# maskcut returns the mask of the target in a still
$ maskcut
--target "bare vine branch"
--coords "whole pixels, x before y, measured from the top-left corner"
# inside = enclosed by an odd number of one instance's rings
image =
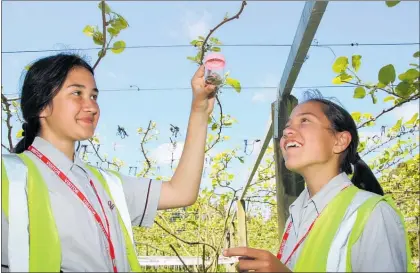
[[[159,222],[155,220],[154,223],[163,230],[167,233],[175,238],[180,241],[186,244],[191,245],[204,245],[208,246],[214,250],[216,252],[217,252],[216,248],[213,246],[209,244],[201,242],[190,242],[183,239],[174,234],[167,229],[162,226]]]
[[[3,144],[1,144],[2,147],[6,149],[6,150],[10,152],[9,148],[7,147]]]
[[[199,64],[202,65],[203,63],[204,56],[207,51],[207,47],[208,45],[207,43],[212,34],[219,28],[226,23],[235,19],[239,19],[239,17],[242,13],[246,5],[246,1],[242,1],[241,7],[239,11],[233,16],[229,18],[226,18],[215,27],[209,31],[208,35],[205,38],[202,44],[201,49],[201,54]],[[206,153],[216,145],[220,140],[221,136],[221,132],[223,124],[223,112],[221,103],[219,99],[217,89],[216,92],[215,97],[220,110],[220,124],[217,139],[205,150],[205,154]]]
[[[147,153],[144,147],[145,142],[146,144],[146,139],[151,129],[152,120],[150,120],[148,126],[148,127],[145,133],[144,134],[143,138],[140,144],[141,150],[144,157],[146,161],[147,167],[145,171],[144,170],[144,175],[145,175],[150,171],[151,167],[151,162],[147,156]]]
[[[147,247],[149,247],[157,251],[159,251],[163,254],[165,254],[163,255],[169,254],[169,253],[156,247],[149,244],[144,243],[140,243],[136,242],[135,243],[136,246],[143,245]]]
[[[12,130],[13,127],[10,122],[12,115],[10,108],[11,104],[9,103],[7,98],[5,97],[3,93],[1,95],[1,100],[4,107],[4,111],[6,112],[6,119],[7,133],[9,148],[3,145],[2,146],[10,152],[13,150]]]
[[[220,123],[218,132],[216,140],[205,150],[205,154],[206,153],[211,149],[219,142],[221,138],[221,134],[223,123],[223,111],[221,103],[219,98],[217,94],[216,97],[215,97],[220,110]]]
[[[405,157],[399,157],[398,159],[388,162],[384,164],[379,168],[375,171],[375,174],[380,174],[382,171],[390,168],[401,162],[404,158]],[[407,153],[411,153],[410,154],[414,151],[418,151],[418,149],[420,145],[418,144],[415,145],[407,151],[409,152]]]
[[[408,102],[413,101],[420,98],[420,95],[418,94],[415,95],[405,100],[395,104],[395,105],[387,109],[385,109],[379,114],[375,117],[371,118],[357,126],[358,130],[359,129],[365,126],[370,122],[375,121],[380,117],[386,113],[391,111],[396,108]]]
[[[414,133],[419,131],[419,128],[412,128],[411,130],[405,131],[400,132],[394,136],[390,137],[385,141],[384,141],[379,144],[369,148],[367,151],[362,154],[362,156],[365,156],[370,153],[382,147],[392,141],[401,137],[405,135]]]
[[[192,273],[192,272],[185,263],[176,250],[172,244],[169,245],[170,247],[175,253],[178,258],[182,263],[187,271],[191,273]]]
[[[209,34],[207,36],[204,41],[202,45],[201,52],[202,52],[200,60],[200,65],[204,64],[203,63],[204,55],[206,51],[207,43],[208,40],[215,31],[220,27],[226,23],[235,19],[239,19],[239,15],[243,12],[244,8],[246,5],[247,4],[246,1],[242,1],[242,4],[240,9],[238,12],[238,13],[231,17],[226,19],[226,18],[214,28],[210,30]]]
[[[103,37],[103,44],[102,48],[101,53],[98,58],[93,67],[93,70],[96,70],[95,69],[101,60],[105,55],[107,45],[106,44],[106,26],[105,7],[105,1],[103,0],[101,2],[102,19],[103,33],[102,32]]]
[[[92,140],[93,139],[88,139],[88,141],[91,145],[95,153],[99,160],[103,163],[107,163],[108,165],[112,165],[116,167],[119,171],[120,167],[117,163],[111,162],[102,158],[99,153],[98,148],[97,149],[95,145]]]

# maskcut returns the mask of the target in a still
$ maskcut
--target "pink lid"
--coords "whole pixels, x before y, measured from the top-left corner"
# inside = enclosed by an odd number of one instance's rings
[[[216,53],[215,52],[208,54],[204,59],[204,64],[207,69],[223,69],[225,66],[225,60],[224,56],[220,53]]]

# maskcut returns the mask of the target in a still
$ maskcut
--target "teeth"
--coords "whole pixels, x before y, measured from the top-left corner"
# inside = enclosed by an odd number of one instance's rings
[[[300,147],[302,146],[298,143],[293,141],[286,144],[286,149],[290,147]]]

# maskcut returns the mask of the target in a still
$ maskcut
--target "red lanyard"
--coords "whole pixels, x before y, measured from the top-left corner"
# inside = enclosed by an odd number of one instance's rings
[[[322,210],[311,224],[306,232],[302,237],[297,243],[288,257],[284,263],[286,265],[290,260],[293,255],[297,250],[306,238],[313,227],[315,223],[321,214]],[[285,246],[289,236],[291,227],[293,223],[294,222],[290,221],[283,236],[279,251],[277,255],[277,259],[281,260]],[[346,185],[340,192],[342,191],[352,185]],[[324,211],[325,207],[323,210]]]
[[[110,257],[112,262],[113,270],[114,272],[118,272],[116,265],[115,258],[115,252],[113,244],[110,235],[109,223],[101,200],[94,185],[92,180],[90,180],[90,184],[92,187],[97,197],[103,212],[107,227],[107,231],[103,224],[102,220],[99,215],[85,196],[69,179],[62,171],[58,168],[43,154],[33,146],[29,146],[28,150],[40,159],[69,187],[79,198],[87,207],[91,212],[108,240],[109,248],[108,247]]]

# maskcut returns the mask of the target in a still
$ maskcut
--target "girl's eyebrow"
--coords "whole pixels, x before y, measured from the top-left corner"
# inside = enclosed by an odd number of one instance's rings
[[[319,120],[320,118],[316,115],[310,112],[303,112],[305,113],[300,113],[295,116],[298,116],[309,115],[314,117]],[[291,120],[289,116],[287,123],[286,124],[290,122],[290,121]]]
[[[86,86],[85,86],[81,84],[72,84],[70,85],[66,88],[75,87],[85,89],[86,89]],[[91,89],[94,91],[95,91],[99,93],[99,90],[96,88]]]
[[[303,113],[297,114],[297,116],[308,115],[312,116],[318,119],[320,118],[316,115],[310,112],[305,112]]]

